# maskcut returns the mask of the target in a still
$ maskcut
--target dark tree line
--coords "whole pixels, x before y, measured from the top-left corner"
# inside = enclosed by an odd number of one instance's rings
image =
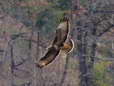
[[[95,3],[95,2],[92,3],[92,0],[89,0],[88,3],[88,7],[90,7],[86,9],[88,9],[86,13],[84,13],[81,15],[73,14],[77,17],[74,17],[75,26],[74,28],[76,29],[77,33],[76,32],[78,42],[76,43],[78,47],[78,55],[80,67],[79,66],[80,72],[80,86],[97,86],[95,85],[94,74],[94,65],[96,57],[96,54],[97,42],[102,35],[114,28],[113,18],[112,14],[102,13],[98,14],[93,12],[95,11],[91,10],[92,8],[92,4]],[[79,0],[72,0],[75,2],[73,9],[73,11],[75,11],[78,9],[76,8],[77,6],[79,10],[80,9]],[[99,8],[99,4],[97,6],[96,4],[96,9],[98,6],[98,9],[95,10],[107,10],[104,5],[104,7]],[[106,6],[110,8],[111,9],[107,9],[109,10],[114,9],[114,7],[111,6],[113,5],[108,5]]]

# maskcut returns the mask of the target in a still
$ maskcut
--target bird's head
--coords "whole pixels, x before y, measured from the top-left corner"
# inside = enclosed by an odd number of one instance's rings
[[[66,13],[64,13],[62,19],[61,17],[60,22],[64,22],[69,21],[69,15]]]

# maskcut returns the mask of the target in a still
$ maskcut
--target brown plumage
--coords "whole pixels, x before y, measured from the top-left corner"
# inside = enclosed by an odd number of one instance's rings
[[[44,57],[42,57],[38,63],[36,65],[41,68],[47,65],[53,61],[59,53],[60,51],[60,49],[56,49],[55,47],[51,47],[51,49],[50,47],[47,53],[46,53]]]
[[[53,42],[51,47],[49,48],[47,52],[44,56],[44,57],[41,58],[37,64],[36,62],[37,67],[40,67],[41,68],[47,65],[53,61],[58,55],[60,51],[61,50],[66,50],[67,53],[68,52],[72,49],[73,45],[71,40],[70,38],[69,42],[65,43],[68,38],[68,37],[70,30],[70,23],[68,18],[66,17],[64,17],[61,21],[61,22],[57,28],[56,32],[56,36]],[[68,49],[67,47],[68,45],[69,46]],[[67,50],[65,49],[67,48],[67,49]]]
[[[65,52],[67,54],[71,52],[72,52],[72,51],[74,47],[74,41],[71,39],[67,39],[69,40],[65,42],[64,45],[61,50]]]

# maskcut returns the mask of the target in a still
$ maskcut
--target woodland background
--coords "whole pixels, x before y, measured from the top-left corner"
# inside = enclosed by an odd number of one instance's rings
[[[114,86],[114,30],[114,0],[0,0],[0,86]],[[71,36],[75,42],[75,47],[73,52],[67,56],[60,54],[55,60],[55,61],[50,64],[46,67],[42,69],[37,68],[34,63],[38,61],[44,54],[54,38],[55,34],[56,27],[60,22],[59,20],[61,19],[64,12],[68,12],[71,19],[72,25]]]

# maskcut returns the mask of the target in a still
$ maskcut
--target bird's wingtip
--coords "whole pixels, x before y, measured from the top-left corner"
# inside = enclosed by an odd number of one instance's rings
[[[35,63],[35,66],[41,69],[44,67],[44,66],[37,63]]]

